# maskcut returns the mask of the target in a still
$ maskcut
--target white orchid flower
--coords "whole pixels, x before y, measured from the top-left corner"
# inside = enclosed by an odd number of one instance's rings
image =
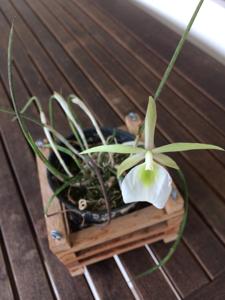
[[[151,203],[157,208],[162,209],[165,205],[168,199],[172,189],[172,178],[165,167],[170,167],[178,170],[179,168],[175,161],[164,153],[204,149],[224,150],[221,148],[210,144],[190,143],[174,143],[158,147],[154,147],[154,138],[157,116],[155,100],[150,96],[149,100],[144,125],[144,147],[137,147],[123,144],[105,145],[94,147],[82,152],[81,154],[97,152],[109,152],[130,154],[130,156],[121,163],[117,169],[117,176],[120,177],[125,171],[129,170],[125,176],[121,184],[122,197],[125,203],[137,202],[141,202],[143,201]]]

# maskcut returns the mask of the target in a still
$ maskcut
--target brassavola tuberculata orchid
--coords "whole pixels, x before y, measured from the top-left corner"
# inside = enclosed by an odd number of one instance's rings
[[[117,177],[120,178],[124,172],[129,171],[122,180],[121,187],[122,196],[125,203],[138,202],[148,202],[160,209],[164,207],[168,199],[172,189],[172,179],[166,168],[167,167],[179,169],[178,165],[172,158],[165,154],[169,152],[176,152],[194,150],[224,150],[216,145],[197,143],[173,143],[158,147],[155,148],[154,139],[157,117],[156,105],[155,101],[151,96],[149,99],[144,124],[144,144],[136,146],[134,141],[133,145],[121,144],[105,145],[97,146],[81,152],[81,154],[87,154],[97,152],[119,153],[124,154],[131,154],[117,168]]]

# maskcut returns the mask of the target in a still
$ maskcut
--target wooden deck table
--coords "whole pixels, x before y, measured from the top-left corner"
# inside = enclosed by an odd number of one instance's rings
[[[169,246],[161,242],[104,261],[88,267],[84,275],[72,278],[67,271],[48,249],[47,239],[34,156],[25,142],[16,122],[11,122],[8,116],[1,114],[0,121],[0,299],[46,300],[57,299],[67,300],[110,299],[160,299],[221,300],[225,298],[225,154],[220,152],[207,152],[186,153],[174,156],[186,175],[189,184],[191,205],[188,223],[183,239],[174,257],[166,266],[154,273],[133,282],[133,277],[151,267],[159,259],[164,256]],[[123,125],[124,116],[130,112],[138,112],[142,117],[146,107],[148,96],[153,94],[180,37],[128,0],[0,0],[0,105],[10,107],[7,77],[7,46],[10,24],[14,19],[15,30],[14,49],[16,98],[18,105],[22,106],[30,95],[37,95],[46,110],[48,97],[55,90],[67,95],[74,93],[84,100],[95,113],[100,125],[117,127]],[[165,88],[158,102],[158,124],[156,138],[158,145],[174,141],[191,141],[215,143],[225,148],[225,67],[189,43],[187,43]],[[68,132],[60,110],[56,110],[57,123],[63,132]],[[39,128],[30,124],[30,129],[35,139],[44,137]],[[89,126],[83,114],[79,115],[84,126]],[[30,110],[31,116],[36,116],[36,110]]]

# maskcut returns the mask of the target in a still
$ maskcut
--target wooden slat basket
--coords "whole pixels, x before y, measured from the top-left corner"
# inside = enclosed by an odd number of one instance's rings
[[[98,226],[100,225],[93,226],[71,233],[69,229],[66,213],[64,213],[61,205],[58,200],[54,200],[48,211],[49,217],[45,217],[49,244],[51,250],[67,268],[72,276],[75,276],[83,273],[86,266],[111,257],[114,255],[123,253],[136,248],[162,240],[166,243],[176,239],[180,223],[182,219],[184,211],[183,207],[184,201],[174,184],[172,193],[166,205],[165,209],[160,210],[151,205],[128,214],[112,220],[110,224]],[[45,166],[38,157],[37,162],[43,205],[45,207],[48,200],[53,193],[48,183],[46,170]],[[131,118],[126,118],[126,124],[130,132],[134,133],[137,127],[137,119]],[[47,158],[49,150],[42,148],[43,153]]]

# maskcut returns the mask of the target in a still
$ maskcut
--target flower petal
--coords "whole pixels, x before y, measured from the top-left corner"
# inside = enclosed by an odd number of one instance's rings
[[[169,174],[165,168],[154,162],[154,167],[152,171],[148,170],[145,170],[145,163],[133,168],[125,177],[121,184],[121,188],[123,199],[125,203],[140,202],[148,202],[153,204],[156,208],[162,209],[165,205],[168,199],[172,189],[172,180]]]
[[[117,171],[117,177],[119,177],[123,174],[122,173],[138,164],[139,162],[140,164],[140,161],[144,159],[144,151],[143,153],[135,154],[131,156],[130,156],[126,159],[118,166]]]
[[[170,157],[164,154],[160,153],[157,153],[153,155],[154,160],[164,166],[172,168],[179,170],[179,167],[175,161]]]

